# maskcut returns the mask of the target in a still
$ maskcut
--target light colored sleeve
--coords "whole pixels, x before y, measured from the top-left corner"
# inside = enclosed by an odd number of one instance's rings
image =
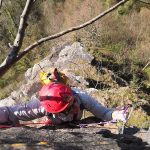
[[[9,121],[9,112],[7,108],[8,107],[0,107],[0,123],[8,123]]]
[[[112,114],[113,110],[105,107],[93,98],[86,92],[76,88],[72,88],[72,89],[75,93],[79,95],[81,102],[82,103],[84,108],[92,113],[94,116],[103,120],[106,121],[112,120]]]
[[[44,108],[40,105],[40,101],[38,99],[34,98],[32,99],[28,102],[22,105],[19,105],[7,107],[1,107],[0,110],[0,123],[4,123],[8,121],[9,123],[9,121],[13,123],[14,124],[19,122],[19,120],[25,121],[29,121],[35,119],[40,118],[44,116],[45,116],[46,112]]]

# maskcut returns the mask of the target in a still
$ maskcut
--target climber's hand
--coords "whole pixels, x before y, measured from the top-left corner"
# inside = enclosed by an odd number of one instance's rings
[[[124,109],[120,110],[117,110],[117,109],[113,111],[112,115],[112,119],[116,121],[121,121],[125,122],[126,121],[127,113],[127,111],[126,113]]]

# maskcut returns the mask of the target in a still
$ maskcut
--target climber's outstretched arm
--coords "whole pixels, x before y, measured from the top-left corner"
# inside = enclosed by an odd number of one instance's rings
[[[28,121],[38,118],[42,117],[46,115],[45,109],[41,106],[40,101],[36,98],[31,99],[29,102],[28,102],[22,105],[19,105],[7,107],[0,107],[0,123],[11,123],[15,125],[15,124],[19,123],[19,120]]]
[[[89,111],[98,118],[103,119],[101,120],[105,120],[107,121],[112,120],[112,114],[113,110],[105,107],[101,104],[98,102],[93,98],[86,92],[76,88],[73,88],[73,91],[77,94],[78,94],[81,100],[82,105],[83,103],[84,108],[88,110]]]

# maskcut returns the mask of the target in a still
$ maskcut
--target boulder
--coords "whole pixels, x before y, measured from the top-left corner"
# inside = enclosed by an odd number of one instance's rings
[[[65,48],[60,51],[58,60],[56,61],[55,65],[58,67],[64,68],[68,68],[73,67],[74,69],[74,66],[78,68],[80,68],[84,67],[83,65],[87,64],[91,64],[91,63],[94,58],[93,56],[88,53],[87,52],[83,46],[78,42],[76,42],[69,46],[66,46]]]

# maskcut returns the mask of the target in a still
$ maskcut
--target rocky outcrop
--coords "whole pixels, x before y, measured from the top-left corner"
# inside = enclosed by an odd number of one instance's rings
[[[11,106],[17,103],[22,103],[29,100],[31,98],[29,97],[35,96],[37,95],[39,90],[41,87],[41,85],[39,77],[39,73],[41,72],[41,67],[43,71],[49,71],[50,68],[54,68],[56,67],[60,70],[64,72],[70,79],[70,83],[75,86],[81,87],[85,87],[89,84],[88,83],[84,78],[84,77],[77,75],[76,76],[73,70],[76,68],[73,66],[71,67],[72,62],[74,65],[75,63],[78,64],[79,70],[81,66],[81,68],[84,67],[80,64],[77,63],[82,62],[84,62],[84,64],[82,63],[83,65],[87,64],[90,64],[93,58],[93,56],[87,53],[84,47],[79,43],[74,43],[71,45],[65,45],[60,47],[62,48],[53,48],[51,54],[38,63],[33,66],[33,67],[28,69],[25,74],[26,84],[22,85],[17,91],[13,91],[9,97],[2,100],[1,101],[0,106]]]
[[[93,56],[86,52],[85,48],[79,43],[75,43],[70,46],[66,46],[63,50],[60,51],[58,60],[56,61],[55,65],[60,68],[68,68],[74,66],[75,64],[77,68],[82,68],[84,64],[85,67],[85,64],[91,64],[91,63],[94,58]],[[72,67],[71,69],[73,69]]]

